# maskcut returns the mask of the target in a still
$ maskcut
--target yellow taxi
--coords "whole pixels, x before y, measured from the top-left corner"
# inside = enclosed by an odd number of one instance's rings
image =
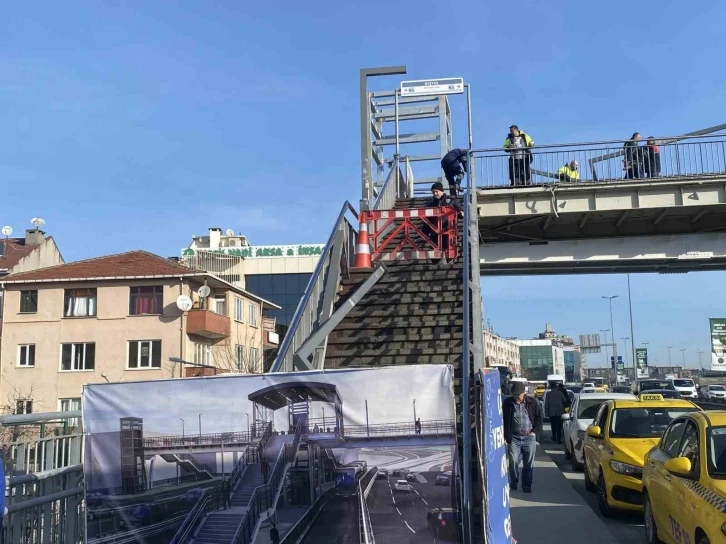
[[[534,390],[534,394],[535,398],[542,399],[543,396],[545,392],[546,388],[544,384],[538,384]]]
[[[646,455],[643,473],[643,498],[645,514],[645,529],[647,541],[651,544],[663,542],[670,544],[708,544],[726,541],[726,411],[708,411],[682,415],[671,422],[658,445]]]
[[[584,444],[584,474],[585,486],[588,491],[596,491],[598,506],[603,515],[610,516],[618,510],[642,511],[642,479],[645,454],[656,445],[672,420],[688,413],[702,410],[691,402],[679,399],[664,399],[663,395],[642,393],[637,400],[608,400],[601,405],[592,424],[587,429]]]

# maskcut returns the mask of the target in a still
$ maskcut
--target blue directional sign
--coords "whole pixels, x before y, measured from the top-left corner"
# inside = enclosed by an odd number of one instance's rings
[[[440,79],[405,81],[401,83],[401,96],[421,96],[430,95],[453,94],[460,94],[464,92],[464,82],[463,78],[444,78]]]

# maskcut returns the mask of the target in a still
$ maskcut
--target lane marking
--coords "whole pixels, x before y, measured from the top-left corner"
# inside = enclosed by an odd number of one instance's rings
[[[420,496],[420,493],[416,490],[414,488],[415,493]]]
[[[421,500],[428,506],[428,504],[426,500],[422,498]]]
[[[402,516],[402,515],[399,509],[397,507],[396,510],[398,513],[398,514]]]
[[[414,533],[417,532],[411,528],[409,524],[405,521],[404,520],[405,525]]]
[[[393,504],[395,505],[396,503],[395,498],[396,497],[392,496]]]

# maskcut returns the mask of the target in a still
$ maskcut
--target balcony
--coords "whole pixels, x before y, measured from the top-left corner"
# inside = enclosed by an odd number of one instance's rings
[[[263,317],[263,341],[265,349],[276,349],[279,345],[279,335],[275,331],[276,319],[269,317]]]
[[[212,339],[218,339],[226,337],[231,334],[231,323],[229,317],[212,312],[208,310],[192,310],[187,313],[187,323],[186,332],[189,334],[200,336]]]

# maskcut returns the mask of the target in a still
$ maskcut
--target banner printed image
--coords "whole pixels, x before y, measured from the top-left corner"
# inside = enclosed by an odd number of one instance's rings
[[[459,514],[456,505],[457,488],[452,370],[447,364],[412,367],[257,375],[222,376],[176,380],[88,385],[84,392],[83,413],[86,430],[85,472],[87,493],[87,538],[90,543],[272,542],[275,536],[294,542],[306,531],[304,542],[359,542],[359,517],[378,542],[420,542],[422,538],[455,541]],[[318,516],[307,515],[312,506]]]

